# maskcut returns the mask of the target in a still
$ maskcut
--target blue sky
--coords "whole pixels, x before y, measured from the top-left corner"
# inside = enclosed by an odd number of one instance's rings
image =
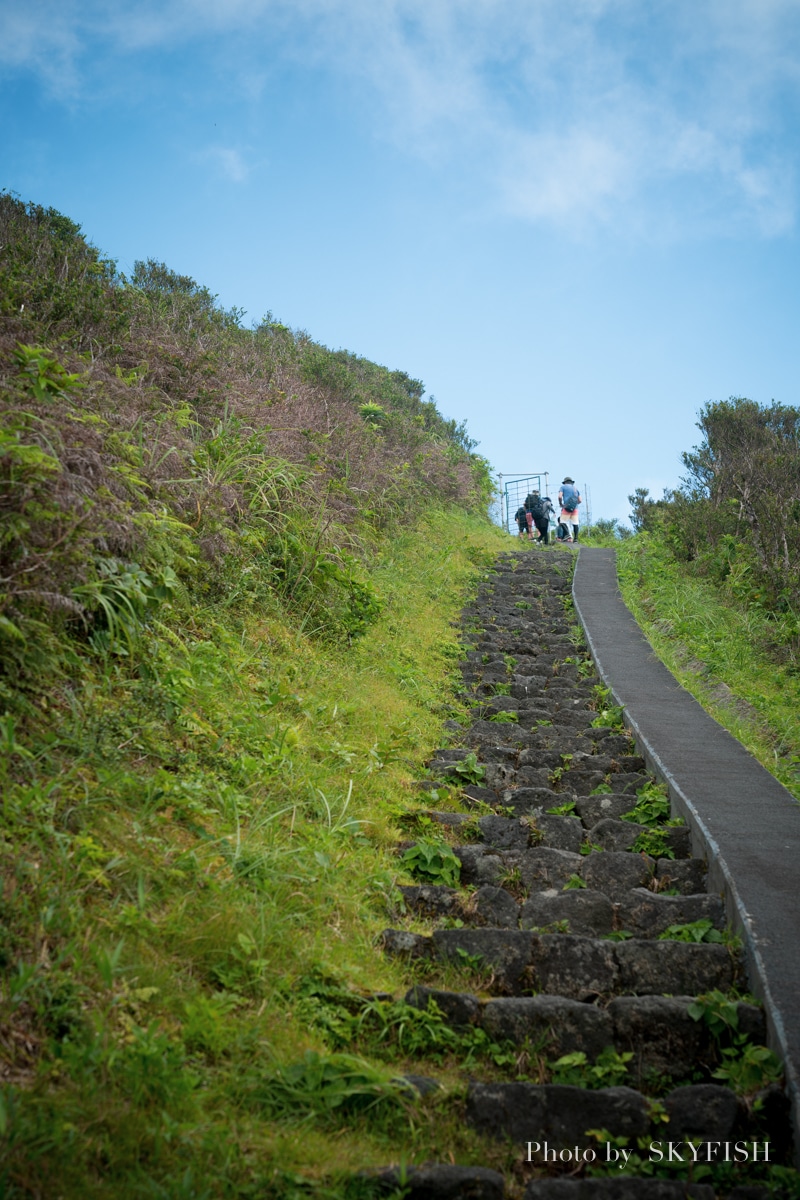
[[[800,88],[800,3],[796,0],[161,0],[32,0],[6,3],[0,7],[0,186],[69,215],[124,272],[148,256],[189,275],[256,322],[267,312],[334,348],[343,347],[422,379],[445,415],[463,419],[497,472],[545,471],[589,484],[594,516],[628,516],[627,493],[643,485],[656,495],[681,477],[680,455],[697,441],[696,414],[704,403],[734,395],[798,405]]]

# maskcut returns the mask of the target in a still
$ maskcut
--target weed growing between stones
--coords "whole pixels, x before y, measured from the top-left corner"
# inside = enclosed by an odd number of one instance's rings
[[[548,808],[545,811],[550,814],[564,816],[575,814],[575,800],[570,800],[561,805]]]
[[[782,1065],[774,1053],[765,1046],[753,1042],[748,1035],[740,1030],[739,1004],[745,998],[736,994],[731,995],[715,990],[697,998],[688,1008],[691,1018],[707,1027],[716,1045],[721,1064],[713,1071],[713,1078],[723,1080],[739,1094],[750,1099],[756,1109],[763,1105],[763,1099],[758,1099],[758,1094],[782,1078]]]
[[[618,1086],[626,1082],[628,1075],[628,1065],[634,1057],[632,1052],[619,1053],[612,1047],[607,1047],[591,1063],[584,1051],[576,1051],[562,1056],[553,1062],[547,1064],[550,1072],[551,1082],[592,1089]]]
[[[597,728],[608,727],[619,730],[624,729],[624,709],[610,703],[611,697],[611,690],[602,684],[596,684],[593,690],[594,696],[592,706],[597,714],[591,722],[592,726]]]
[[[629,812],[621,815],[621,819],[630,821],[638,824],[652,825],[669,822],[671,813],[666,784],[649,784],[645,787],[638,790],[635,807]]]
[[[738,1093],[747,1096],[752,1096],[773,1083],[781,1080],[783,1075],[783,1067],[776,1055],[766,1047],[745,1042],[721,1051],[723,1062],[713,1073],[713,1077],[725,1081]]]
[[[401,864],[414,878],[434,885],[457,886],[459,879],[461,866],[460,861],[446,842],[420,839],[401,856]]]
[[[661,829],[653,829],[641,832],[633,842],[632,850],[638,853],[645,854],[653,858],[663,858],[674,859],[676,854],[668,842],[666,832]]]
[[[332,980],[312,979],[299,983],[298,1012],[303,1014],[311,1025],[319,1029],[330,1048],[345,1049],[405,1068],[449,1064],[468,1069],[483,1060],[497,1067],[514,1067],[520,1055],[513,1044],[495,1042],[483,1029],[467,1025],[458,1029],[448,1023],[433,997],[427,996],[423,989],[408,994],[414,1003],[377,997],[358,997]]]
[[[453,763],[448,769],[448,775],[455,782],[463,785],[474,784],[480,784],[485,775],[485,769],[477,760],[475,752],[470,752],[463,760]]]
[[[722,944],[732,939],[736,935],[728,935],[715,928],[712,921],[705,919],[701,919],[694,922],[670,925],[663,933],[659,934],[660,940],[674,940],[693,944],[712,943]],[[739,939],[737,944],[741,944]]]

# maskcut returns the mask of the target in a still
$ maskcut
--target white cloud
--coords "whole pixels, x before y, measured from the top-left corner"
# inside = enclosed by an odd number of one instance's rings
[[[245,183],[250,176],[250,168],[241,151],[235,148],[219,146],[212,146],[194,155],[195,160],[202,163],[210,163],[215,170],[217,174],[235,183]]]
[[[43,15],[35,7],[15,8],[9,5],[0,10],[0,67],[5,67],[5,74],[17,70],[27,70],[41,77],[61,95],[73,92],[78,87],[79,75],[76,64],[81,48],[80,29],[69,11],[52,10]]]
[[[585,225],[587,221],[596,221],[606,214],[609,200],[622,196],[628,191],[630,168],[624,152],[601,135],[581,129],[543,135],[517,135],[503,151],[501,157],[504,167],[500,182],[508,209],[512,214],[534,220],[545,219],[561,224]]]
[[[800,97],[800,6],[790,0],[711,0],[704,6],[685,0],[655,10],[646,0],[538,0],[521,6],[516,0],[388,0],[384,4],[306,0],[302,10],[323,20],[314,51],[378,94],[381,136],[392,137],[402,148],[472,177],[479,192],[513,214],[535,221],[552,221],[583,235],[593,224],[660,236],[750,230],[769,236],[785,232],[794,222],[796,197],[794,133]]]
[[[261,83],[277,63],[334,74],[350,87],[378,137],[390,139],[407,154],[420,157],[471,182],[473,193],[504,211],[532,221],[554,221],[582,233],[593,224],[691,231],[695,213],[721,233],[748,226],[770,236],[792,226],[796,199],[796,124],[800,102],[800,7],[795,0],[675,0],[657,7],[645,0],[367,0],[115,0],[30,0],[26,16],[6,12],[0,19],[0,65],[37,72],[56,94],[91,97],[96,63],[193,45],[195,53],[228,55],[236,64],[234,78],[244,102],[258,104]],[[242,183],[248,171],[238,151],[216,150],[216,165],[232,179]]]

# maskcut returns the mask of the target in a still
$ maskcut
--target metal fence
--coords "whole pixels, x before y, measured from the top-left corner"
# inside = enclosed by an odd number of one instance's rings
[[[549,495],[549,472],[544,472],[536,473],[513,475],[500,474],[501,512],[501,523],[509,533],[518,533],[518,527],[514,518],[514,514],[523,503],[528,493],[534,490],[538,490],[542,496]]]
[[[500,516],[499,524],[512,534],[518,534],[518,527],[514,517],[515,512],[524,504],[525,497],[533,490],[538,490],[542,496],[550,496],[555,509],[558,509],[557,495],[560,484],[554,484],[555,496],[550,492],[549,471],[534,473],[503,473],[499,474]],[[581,511],[582,524],[588,528],[591,524],[591,504],[589,486],[584,483],[581,489],[583,500]],[[551,517],[551,528],[556,523]]]

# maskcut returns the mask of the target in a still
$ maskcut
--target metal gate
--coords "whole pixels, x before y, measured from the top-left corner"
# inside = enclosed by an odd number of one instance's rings
[[[534,490],[538,490],[542,496],[549,495],[549,472],[512,475],[499,475],[501,495],[501,523],[508,532],[517,534],[518,527],[514,518],[514,514],[523,504],[528,493]]]

